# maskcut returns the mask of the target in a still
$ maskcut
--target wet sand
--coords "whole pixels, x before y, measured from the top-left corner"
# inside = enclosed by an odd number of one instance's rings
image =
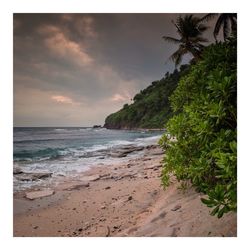
[[[237,236],[237,218],[236,213],[228,213],[220,219],[209,215],[210,209],[201,203],[200,198],[205,196],[190,187],[185,192],[178,188],[180,184],[172,176],[171,185],[164,191],[160,183],[161,167],[161,161],[164,154],[158,146],[144,148],[143,155],[135,159],[131,159],[118,164],[97,166],[73,178],[64,177],[61,182],[48,187],[55,194],[31,200],[26,198],[27,192],[19,192],[14,194],[14,236],[95,236],[107,237],[118,236],[190,236]]]

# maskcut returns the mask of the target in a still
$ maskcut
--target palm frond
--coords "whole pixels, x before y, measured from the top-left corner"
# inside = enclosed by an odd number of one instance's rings
[[[189,52],[185,46],[184,45],[180,45],[177,51],[174,52],[170,57],[170,58],[173,62],[174,60],[175,66],[177,66],[181,63],[182,59],[185,54],[189,53]]]
[[[199,24],[198,29],[200,33],[201,31],[201,33],[207,30],[209,27],[203,24]]]
[[[237,29],[237,14],[233,15],[229,15],[231,16],[229,17],[231,22],[231,28],[232,32],[235,32]]]
[[[218,15],[218,13],[210,13],[204,16],[200,19],[200,22],[208,22],[209,21]]]
[[[223,29],[223,35],[225,41],[228,37],[230,33],[229,23],[228,19],[226,19],[224,20]]]
[[[180,40],[172,37],[165,36],[161,37],[167,42],[168,42],[176,44],[180,44],[182,42]]]
[[[213,34],[215,38],[216,40],[217,38],[217,37],[222,26],[224,18],[224,14],[221,14],[218,19],[215,25],[215,26]]]
[[[204,43],[209,42],[209,40],[201,36],[196,36],[198,37],[190,38],[190,41],[193,43]]]

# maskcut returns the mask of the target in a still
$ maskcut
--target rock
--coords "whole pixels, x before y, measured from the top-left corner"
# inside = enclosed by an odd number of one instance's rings
[[[33,229],[37,229],[38,227],[39,226],[34,226]]]
[[[155,164],[153,169],[155,170],[161,168],[163,166],[160,164],[156,165]]]
[[[78,229],[79,233],[80,232],[84,230],[81,228]]]
[[[105,190],[107,190],[111,188],[112,187],[109,186],[105,187]]]
[[[110,177],[111,179],[110,174],[102,174],[104,175],[100,175],[100,179],[104,180],[105,179],[110,179]]]
[[[89,183],[88,182],[84,182],[82,183],[72,184],[68,185],[62,189],[65,190],[70,191],[74,190],[78,190],[84,187],[89,187]]]
[[[100,125],[94,125],[93,128],[102,128],[102,126]]]
[[[24,172],[18,167],[17,167],[13,169],[13,173],[14,175],[21,174]]]
[[[96,181],[100,179],[101,178],[100,175],[96,174],[98,175],[85,176],[79,179],[82,181],[88,182],[91,181]]]
[[[46,189],[48,190],[43,190],[37,191],[27,192],[25,195],[26,198],[31,200],[44,197],[49,196],[54,194],[56,192],[53,190]]]
[[[176,211],[180,209],[181,207],[181,205],[177,205],[172,209],[170,210],[172,211]]]
[[[121,153],[117,152],[119,153],[111,153],[109,154],[111,157],[118,158],[126,157],[128,155],[126,153],[120,152]]]
[[[144,149],[144,146],[126,146],[119,148],[109,154],[112,157],[120,158],[122,157],[126,157],[128,153],[129,154],[136,151],[140,151]]]
[[[164,151],[160,151],[156,152],[152,152],[151,155],[161,155],[165,154]]]
[[[101,209],[106,209],[106,206],[102,206]]]
[[[160,147],[157,145],[149,145],[145,147],[147,148],[145,149],[152,149]]]
[[[143,161],[147,161],[151,160],[151,158],[144,158]]]
[[[132,200],[133,198],[134,197],[130,196],[128,197],[128,201]]]
[[[132,173],[134,174],[125,174],[120,176],[116,178],[116,180],[120,180],[124,178],[131,178],[129,179],[134,178],[135,178],[136,174],[137,173]]]
[[[156,165],[151,165],[144,167],[144,170],[155,169],[153,170],[158,169],[163,166],[160,164]]]
[[[19,180],[24,181],[33,181],[39,179],[43,179],[48,178],[52,176],[52,173],[21,173],[19,174],[15,177]]]

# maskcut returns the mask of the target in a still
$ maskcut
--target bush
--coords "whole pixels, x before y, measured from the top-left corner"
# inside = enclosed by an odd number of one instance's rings
[[[170,173],[174,173],[178,181],[183,181],[190,180],[197,190],[202,192],[208,195],[208,199],[201,199],[208,207],[213,207],[211,214],[220,217],[225,213],[229,211],[236,211],[237,207],[237,133],[236,129],[237,123],[237,101],[236,52],[236,38],[229,41],[211,45],[204,50],[203,59],[196,64],[192,66],[188,74],[181,78],[177,87],[170,99],[173,110],[176,114],[168,122],[166,126],[168,132],[160,139],[160,144],[166,151],[162,176],[162,182],[164,186],[168,186]],[[170,140],[170,135],[176,137],[176,141]]]

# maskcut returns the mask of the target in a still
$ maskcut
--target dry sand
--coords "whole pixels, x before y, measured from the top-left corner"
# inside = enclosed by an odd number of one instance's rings
[[[14,193],[14,236],[130,236],[228,236],[237,236],[237,220],[236,213],[228,213],[220,219],[209,215],[210,209],[201,203],[200,199],[204,195],[195,192],[193,188],[189,188],[184,192],[178,188],[179,184],[173,177],[170,186],[164,191],[160,182],[161,167],[160,163],[163,157],[161,149],[157,147],[152,147],[144,150],[144,155],[136,159],[129,160],[119,164],[97,166],[73,179],[64,177],[59,184],[50,186],[48,192],[30,194],[34,199],[34,195],[53,194],[31,200],[25,198],[26,192]]]

